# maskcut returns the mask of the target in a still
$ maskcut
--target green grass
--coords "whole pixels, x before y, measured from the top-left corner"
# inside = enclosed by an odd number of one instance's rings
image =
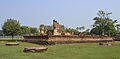
[[[18,41],[22,41],[24,39],[22,38],[18,38],[20,39],[14,38],[15,39],[9,38],[0,38],[0,41],[5,41],[12,42],[16,42],[16,39]]]
[[[113,39],[116,41],[120,41],[120,38],[116,38],[118,39]]]
[[[18,46],[5,46],[5,42],[1,42],[0,45],[0,59],[120,59],[120,42],[118,41],[116,41],[113,46],[101,46],[97,44],[99,43],[81,43],[67,44],[55,45],[47,46],[34,44],[30,43],[20,42],[20,45]],[[43,47],[48,47],[48,50],[42,53],[24,53],[23,51],[25,47],[34,47],[32,46]]]

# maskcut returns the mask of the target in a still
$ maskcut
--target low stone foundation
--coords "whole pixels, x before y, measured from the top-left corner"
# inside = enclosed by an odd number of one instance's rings
[[[28,42],[40,44],[44,45],[49,44],[49,45],[54,44],[60,44],[73,43],[92,43],[105,42],[113,42],[113,38],[111,37],[93,37],[89,36],[81,37],[77,35],[55,35],[49,36],[45,35],[43,36],[24,36],[24,38],[23,42]]]

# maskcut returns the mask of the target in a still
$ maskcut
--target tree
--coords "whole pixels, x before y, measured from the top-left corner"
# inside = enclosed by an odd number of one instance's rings
[[[106,12],[102,10],[101,10],[97,13],[98,17],[95,17],[93,20],[95,21],[93,27],[91,31],[91,33],[101,35],[106,35],[104,34],[111,36],[115,35],[116,33],[115,24],[117,21],[118,20],[113,20],[109,18],[109,15],[113,13],[109,12]]]
[[[101,35],[102,33],[101,29],[102,30],[100,27],[94,27],[96,28],[92,28],[90,32],[90,34],[92,34]]]
[[[84,32],[87,34],[85,35],[90,35],[90,29],[86,29]]]
[[[0,31],[0,36],[4,35],[3,34],[3,31],[1,29]]]
[[[68,33],[74,32],[74,35],[78,35],[79,31],[75,29],[71,28],[67,28],[66,27],[65,32],[70,32]]]
[[[120,24],[116,24],[117,32],[118,33],[120,33]]]
[[[47,31],[48,30],[52,30],[53,28],[53,27],[49,25],[45,25],[44,27],[46,33]]]
[[[59,29],[63,31],[64,33],[66,28],[65,26],[60,24],[59,27]]]
[[[12,40],[14,36],[19,34],[20,32],[20,25],[19,21],[12,19],[7,19],[6,23],[5,21],[4,24],[2,27],[2,28],[4,35],[11,35],[12,36]]]
[[[78,30],[84,30],[86,28],[83,26],[75,28]]]
[[[40,32],[36,29],[38,28],[32,27],[30,27],[30,33],[35,34],[36,34]]]
[[[30,34],[30,28],[27,26],[22,26],[20,27],[21,31],[20,35]]]

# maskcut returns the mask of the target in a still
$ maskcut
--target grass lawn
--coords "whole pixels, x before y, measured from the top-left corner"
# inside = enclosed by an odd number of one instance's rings
[[[21,41],[19,46],[5,46],[5,42],[1,42],[0,45],[0,59],[120,59],[120,41],[116,41],[113,46],[101,46],[97,44],[99,43],[81,43],[67,44],[55,45],[47,46],[34,44],[30,43],[24,43],[26,42],[22,43]],[[44,47],[42,46],[47,47],[48,47],[48,50],[42,53],[24,53],[23,51],[25,47],[32,47],[35,46]]]
[[[0,41],[6,41],[11,42],[22,41],[24,39],[22,38],[18,38],[20,39],[15,38],[11,39],[13,38],[0,38]]]

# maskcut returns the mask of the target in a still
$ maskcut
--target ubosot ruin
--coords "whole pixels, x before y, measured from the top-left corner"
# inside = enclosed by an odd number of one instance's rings
[[[44,45],[49,44],[49,45],[53,44],[57,44],[72,43],[90,43],[105,42],[113,42],[113,38],[112,37],[104,36],[93,36],[95,35],[86,36],[85,33],[82,37],[80,32],[78,35],[74,35],[69,33],[62,33],[64,32],[60,30],[59,27],[59,23],[55,20],[53,20],[53,29],[51,30],[48,29],[46,33],[45,34],[44,30],[45,32],[44,25],[40,25],[40,35],[32,35],[24,36],[24,40],[22,41],[27,42],[41,44],[46,44]]]

